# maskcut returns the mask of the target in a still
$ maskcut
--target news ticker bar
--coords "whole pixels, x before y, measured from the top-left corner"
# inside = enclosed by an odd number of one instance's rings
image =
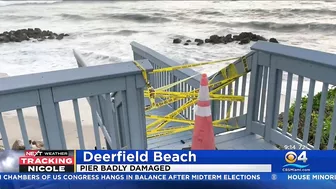
[[[108,165],[104,164],[100,165],[90,165],[79,164],[75,165],[19,165],[19,171],[23,173],[27,173],[31,172],[38,173],[46,172],[53,173],[70,173],[75,172],[84,173],[117,172],[166,172],[216,172],[220,173],[229,172],[233,173],[236,172],[244,172],[253,173],[257,172],[260,173],[264,172],[268,173],[272,172],[272,166],[268,164],[261,165],[251,164],[188,164],[181,165],[175,164],[170,165],[162,164],[161,165],[155,164],[152,165],[148,164],[136,164],[132,165],[128,164],[118,164]]]
[[[329,172],[333,173],[336,169],[336,165],[334,162],[336,155],[336,151],[310,151],[298,150],[289,151],[285,150],[273,151],[235,151],[231,150],[219,151],[190,151],[178,150],[174,151],[170,150],[101,150],[50,151],[26,150],[19,159],[20,170],[23,172],[72,172],[104,172],[108,171],[121,172],[151,171],[160,172],[197,172],[205,170],[218,172],[237,172],[241,171],[246,172],[289,172],[293,171],[298,172]]]
[[[116,164],[108,165],[104,164],[98,165],[93,165],[77,164],[76,172],[260,172],[258,173],[265,172],[271,172],[273,167],[269,164],[210,164],[181,164],[183,165],[175,164],[168,165],[164,164],[160,165],[156,164],[136,164],[132,165],[128,164]]]
[[[39,181],[52,180],[57,181],[61,180],[76,181],[119,181],[123,180],[128,181],[325,181],[336,181],[336,173],[280,173],[276,174],[272,173],[162,173],[158,174],[152,173],[134,173],[130,174],[122,173],[117,173],[105,174],[95,173],[91,174],[87,173],[74,173],[52,174],[45,174],[37,173],[33,174],[29,173],[0,173],[0,181],[6,181],[4,180],[13,181],[17,180],[34,181]],[[328,187],[331,188],[336,188],[336,182],[332,182],[334,187]]]

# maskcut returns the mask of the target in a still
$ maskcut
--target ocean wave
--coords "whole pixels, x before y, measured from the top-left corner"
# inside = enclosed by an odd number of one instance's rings
[[[248,27],[258,29],[268,30],[285,31],[289,32],[294,31],[302,30],[321,31],[321,32],[328,31],[336,31],[336,24],[322,23],[318,23],[314,22],[310,23],[286,23],[266,22],[259,21],[241,22],[220,22],[208,20],[193,19],[190,21],[194,23],[205,24],[215,24],[224,26],[237,27]]]
[[[0,7],[5,6],[12,6],[16,5],[29,4],[50,4],[59,3],[63,1],[0,1]]]
[[[30,16],[26,15],[0,15],[0,19],[7,20],[23,21],[28,21],[42,19],[45,17],[43,16],[36,16],[28,15]]]
[[[81,53],[88,65],[98,65],[105,64],[109,63],[120,62],[120,59],[117,57],[112,57],[114,56],[100,54],[93,52],[81,52]]]
[[[89,57],[96,60],[106,60],[110,58],[109,56],[100,54],[97,54],[93,52],[84,52],[81,54],[85,57]]]
[[[323,23],[280,23],[270,22],[250,21],[252,22],[232,23],[232,24],[236,26],[246,26],[258,29],[267,29],[271,30],[288,31],[308,30],[315,31],[322,31],[320,32],[327,31],[334,31],[336,30],[336,26],[335,24]]]
[[[136,33],[139,33],[139,31],[131,30],[121,30],[113,33],[117,35],[129,36]]]
[[[81,20],[85,20],[89,19],[85,17],[80,15],[72,14],[67,14],[65,13],[58,15],[65,19],[74,20],[78,21]]]
[[[223,12],[211,10],[201,10],[196,12],[196,14],[205,15],[211,15],[218,16],[227,15],[231,15],[232,12],[236,12],[236,14],[245,13],[249,14],[268,15],[281,15],[285,16],[301,14],[299,15],[308,15],[312,14],[317,15],[326,15],[335,16],[336,14],[336,10],[324,9],[298,9],[284,8],[282,9],[237,9],[231,10],[228,12]]]
[[[171,21],[171,20],[162,16],[151,16],[142,14],[132,13],[123,13],[119,14],[102,14],[101,16],[103,17],[115,19],[125,20],[129,21],[142,22],[144,23],[149,22],[156,22],[154,23],[161,22],[167,22]]]
[[[295,12],[304,13],[312,13],[317,14],[330,15],[335,16],[336,14],[336,10],[322,9],[318,10],[320,9],[290,9],[289,12],[297,13]]]
[[[302,14],[306,15],[313,14],[324,15],[328,15],[335,16],[336,14],[336,10],[324,9],[301,9],[293,8],[295,9],[289,8],[284,8],[280,9],[247,9],[237,10],[237,12],[251,12],[261,14],[261,15],[266,14],[284,14],[288,13],[297,14]]]
[[[196,13],[196,14],[207,15],[225,15],[221,12],[217,11],[201,10],[197,12]]]

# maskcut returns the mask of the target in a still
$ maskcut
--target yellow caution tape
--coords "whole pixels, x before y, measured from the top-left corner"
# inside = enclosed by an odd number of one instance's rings
[[[230,130],[230,129],[234,130],[232,129],[237,129],[240,127],[238,125],[234,126],[228,125],[218,125],[214,126],[214,127],[226,129]]]
[[[224,82],[220,81],[218,84],[220,85],[214,86],[214,87],[211,91],[210,93],[216,93],[220,90],[228,85],[236,79],[234,78],[232,79],[227,80],[229,81]],[[241,76],[237,76],[237,78],[239,77]]]
[[[224,79],[225,79],[229,78],[227,76],[227,67],[223,69],[222,68],[221,72]]]
[[[157,91],[153,93],[155,97],[162,98],[182,98],[197,98],[198,96],[198,94],[197,93],[183,92],[179,92],[161,91]],[[218,100],[237,101],[243,101],[244,99],[244,97],[240,96],[229,95],[215,94],[209,94],[210,98],[210,100]],[[145,93],[145,97],[148,97],[152,94]]]
[[[187,125],[185,126],[176,126],[168,128],[166,128],[158,130],[152,130],[147,132],[147,138],[153,138],[165,136],[173,134],[175,134],[191,130],[194,128],[194,125]],[[217,126],[213,126],[215,127],[227,129],[235,129],[240,128],[237,126],[223,125],[219,125]]]
[[[237,57],[239,58],[233,58],[221,60],[206,62],[197,63],[191,64],[187,64],[175,66],[169,67],[158,69],[156,69],[151,72],[148,73],[152,73],[166,72],[182,69],[194,67],[206,65],[214,64],[227,61],[236,60],[242,57]]]
[[[156,103],[152,104],[152,105],[145,108],[145,111],[149,111],[155,109],[171,104],[180,100],[182,99],[180,98],[171,98],[167,99],[163,101]]]
[[[201,74],[195,74],[197,75],[191,76],[189,77],[179,81],[173,83],[159,88],[154,89],[156,90],[162,90],[163,91],[175,86],[190,79],[199,75]]]
[[[236,79],[242,75],[243,75],[245,74],[242,74],[238,75],[234,77],[225,79],[211,84],[209,84],[210,89],[211,88],[216,88],[216,86],[219,86],[223,84],[228,84],[232,82]]]
[[[226,114],[226,118],[228,119],[229,118],[231,114],[231,110],[232,104],[231,102],[228,102],[228,108]],[[228,92],[232,94],[233,92],[232,87],[233,86],[229,87],[229,89],[230,91]]]
[[[228,67],[229,77],[234,77],[238,75],[238,73],[234,64],[229,64]]]
[[[191,78],[197,76],[195,75],[159,88],[155,90],[151,90],[145,91],[144,96],[151,99],[151,106],[146,107],[146,111],[150,110],[174,103],[183,99],[189,99],[188,101],[172,112],[165,116],[147,115],[146,118],[151,119],[156,119],[155,121],[147,125],[147,132],[148,138],[153,138],[177,133],[187,131],[193,129],[194,120],[188,120],[180,118],[174,118],[177,116],[183,111],[187,109],[191,106],[196,104],[198,95],[199,88],[188,92],[171,92],[166,90],[186,81]],[[249,71],[248,66],[246,62],[246,57],[241,57],[242,62],[244,66],[245,73],[239,75],[234,64],[229,64],[228,66],[215,74],[209,82],[210,94],[210,99],[213,100],[236,101],[244,101],[244,97],[242,96],[233,95],[233,91],[230,87],[229,95],[215,94],[220,90],[233,82],[238,78],[244,75]],[[234,60],[240,58],[232,58],[230,59],[222,60],[192,64],[182,65],[165,68],[157,69],[149,73],[156,73],[173,71],[175,70],[205,65],[213,64],[226,61]],[[221,122],[227,122],[230,116],[232,103],[230,103],[229,107],[226,113],[226,118],[222,120],[217,120],[213,121],[213,126],[215,127],[228,129],[239,128],[237,122],[237,126],[222,125]],[[185,126],[178,127],[164,128],[170,122],[177,122],[181,123],[190,124]],[[212,82],[219,72],[223,73],[224,80],[213,83]],[[155,102],[155,98],[160,98],[165,100],[159,102]],[[143,74],[145,81],[148,81],[147,74]]]
[[[209,84],[210,89],[211,87],[215,87],[216,89],[220,86],[224,86],[222,85],[226,84],[225,86],[229,84],[242,75],[244,74],[239,74],[241,75],[237,75],[234,77],[220,81],[216,82],[212,84]],[[195,90],[188,92],[174,92],[172,93],[177,93],[181,94],[184,93],[190,95],[194,95],[192,94],[198,95],[198,93],[199,89],[195,89]],[[150,91],[145,91],[145,97],[149,97],[149,94],[152,92]],[[155,91],[154,93],[156,94],[160,92],[161,91]],[[168,93],[167,91],[163,91],[163,93]],[[214,91],[212,90],[211,90],[210,93]],[[182,96],[181,98],[183,98]]]
[[[147,134],[151,135],[152,134],[164,133],[168,132],[172,132],[177,133],[182,132],[193,129],[194,127],[194,125],[187,125],[185,126],[176,126],[162,129],[158,130],[152,130],[147,132]]]
[[[133,61],[136,66],[142,71],[142,74],[146,84],[148,92],[152,92],[153,91],[153,87],[150,84],[147,74],[146,70],[143,68],[141,64],[136,61]],[[155,98],[150,98],[150,101],[151,105],[155,103]]]
[[[180,112],[181,112],[186,109],[193,105],[197,102],[197,99],[192,99],[194,100],[189,101],[185,104],[184,104],[177,109],[166,116],[167,117],[173,118],[180,114]],[[154,122],[148,125],[147,124],[147,128],[151,128],[157,126],[154,130],[158,130],[164,127],[165,127],[165,125],[169,122],[165,121],[160,124],[160,121],[154,121]],[[214,93],[211,90],[210,94]],[[161,125],[158,125],[159,124]]]
[[[163,120],[174,122],[184,123],[189,124],[194,124],[194,120],[189,120],[182,118],[171,118],[163,116],[151,115],[146,115],[146,118],[152,119]]]
[[[190,124],[195,124],[195,121],[193,120],[189,120],[182,118],[171,118],[162,116],[152,115],[146,115],[146,118],[152,119],[165,120],[171,122],[176,122]],[[213,126],[220,127],[224,127],[228,128],[231,126],[225,126],[221,124],[220,124],[217,122],[213,121]],[[175,126],[174,128],[176,128]],[[160,129],[159,131],[161,131]]]
[[[147,134],[147,138],[150,139],[161,137],[170,135],[175,134],[177,133],[173,131],[168,131],[170,132],[163,132],[159,133]],[[189,129],[185,131],[192,130],[193,128],[193,127],[189,127],[191,128],[187,128]]]
[[[145,97],[150,97],[152,108],[153,108],[157,107],[153,104],[155,104],[155,100],[152,98],[156,98],[155,97],[156,92],[154,95],[152,91],[145,91]],[[232,80],[230,77],[229,79],[220,81],[209,85],[209,87],[216,86],[214,85],[219,85],[223,83],[232,82]],[[200,89],[196,89],[187,93],[192,94],[198,95],[198,90]],[[187,98],[184,96],[179,95],[181,96],[174,96],[176,97],[183,98]],[[177,84],[181,82],[176,82],[173,84]],[[152,109],[148,107],[146,110]],[[191,78],[186,78],[185,80],[192,78],[190,77]],[[182,93],[180,92],[175,92],[178,93]],[[164,89],[166,88],[162,88],[160,89]],[[152,94],[153,96],[149,95]],[[235,76],[238,77],[240,76]],[[194,77],[193,75],[192,77]],[[170,88],[169,86],[168,88]],[[176,101],[178,101],[177,99]],[[169,102],[168,104],[170,104]],[[162,107],[161,105],[160,107]]]
[[[195,104],[197,100],[198,99],[194,99],[190,101],[189,101],[185,104],[181,106],[172,112],[167,115],[166,117],[174,118],[175,117],[181,113],[179,112],[181,112],[191,106]],[[163,128],[168,122],[167,121],[163,121],[162,124],[160,120],[158,120],[148,125],[147,126],[148,129],[156,126],[156,130]]]
[[[228,67],[229,69],[228,68],[229,72],[229,76],[233,76],[232,77],[239,75],[237,73],[236,67],[232,64],[231,63]],[[228,102],[228,108],[226,113],[226,117],[227,119],[231,116],[232,102]],[[232,82],[229,88],[230,91],[228,91],[230,95],[231,93],[232,97],[234,94],[233,95]],[[235,82],[237,82],[236,79]]]
[[[184,98],[169,98],[165,100],[157,103],[152,104],[151,106],[147,106],[145,109],[145,111],[149,111],[155,109],[171,104],[180,100]],[[242,96],[229,96],[231,95],[216,96],[214,95],[216,94],[211,94],[215,96],[215,97],[210,97],[210,100],[228,101],[238,101],[242,102],[244,101],[244,97]],[[193,99],[196,99],[198,97],[193,97]]]
[[[179,85],[178,84],[186,81],[200,74],[196,74],[196,75],[189,77],[179,81],[166,86],[165,86],[155,89],[151,87],[149,90],[143,92],[145,92],[145,97],[148,97],[150,99],[151,105],[152,108],[156,107],[155,103],[156,105],[155,99],[156,97],[154,92],[158,90],[162,90],[163,91],[175,86],[175,85]],[[144,110],[148,111],[146,110],[152,109],[148,107]],[[169,102],[168,104],[170,104]]]
[[[167,117],[173,118],[177,116],[181,112],[186,109],[190,107],[190,106],[195,104],[197,100],[198,99],[194,99],[190,101],[189,101],[185,104],[181,106],[177,109],[166,116]],[[151,129],[151,128],[156,126],[155,130],[157,130],[162,128],[169,122],[165,121],[162,122],[158,120],[151,123],[152,124],[147,125],[147,129]],[[227,84],[229,84],[229,83],[221,81],[211,84],[214,85],[220,83],[225,83],[220,86],[218,86],[215,90],[210,92],[210,94],[212,94],[216,92],[216,90],[219,90]],[[200,89],[197,89],[192,92],[197,91]]]
[[[230,119],[226,118],[223,118],[225,119],[215,120],[214,119],[213,123],[218,124],[222,122],[226,122]]]
[[[244,71],[247,73],[249,70],[247,62],[247,59],[244,55],[242,58],[242,62],[244,66]]]
[[[229,119],[233,119],[231,118],[224,118],[226,119],[222,119],[213,121],[213,123],[217,125],[219,124],[222,125],[219,123],[225,122],[223,123],[227,123]],[[238,126],[235,126],[239,128],[238,124],[238,120],[239,119],[235,118],[236,124]]]
[[[216,72],[211,79],[210,78],[209,84],[211,84],[218,74],[220,72]]]
[[[142,74],[148,88],[151,88],[151,86],[149,82],[146,70],[143,68],[141,64],[136,61],[133,61],[136,66],[142,71]]]

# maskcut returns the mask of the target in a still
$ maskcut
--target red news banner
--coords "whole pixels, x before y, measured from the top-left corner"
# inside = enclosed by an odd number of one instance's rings
[[[39,173],[44,172],[42,173],[50,172],[61,173],[65,173],[74,172],[75,168],[75,163],[73,155],[73,151],[44,151],[32,150],[29,150],[25,151],[25,156],[19,158],[19,171],[27,173],[27,172],[34,173]]]

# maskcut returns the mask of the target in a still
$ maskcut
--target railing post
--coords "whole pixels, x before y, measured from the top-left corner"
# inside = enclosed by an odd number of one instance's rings
[[[134,60],[138,60],[145,59],[143,57],[138,54],[134,51],[133,52],[133,58]]]
[[[280,97],[281,93],[282,75],[282,71],[271,65],[274,65],[274,58],[272,61],[272,55],[270,58],[270,67],[268,87],[267,94],[268,95],[266,107],[266,112],[265,131],[264,138],[266,142],[271,142],[271,132],[276,123],[277,119],[277,115],[279,110]]]
[[[220,109],[221,109],[220,105],[221,101],[216,100],[212,100],[211,102],[211,106],[212,120],[216,120],[225,119],[225,117],[221,118],[221,114]],[[225,129],[221,128],[214,127],[214,133],[216,134],[220,133],[225,132]],[[213,77],[220,77],[218,78],[224,79],[224,77],[220,75],[215,75],[217,74],[213,75]],[[221,92],[221,90],[220,90],[215,94],[220,94]],[[218,80],[211,82],[214,83]],[[224,108],[222,106],[222,112]],[[224,87],[223,91],[225,89]]]
[[[256,108],[258,104],[256,104],[256,103],[258,96],[256,96],[257,90],[261,90],[255,87],[258,82],[258,74],[260,71],[258,65],[258,52],[257,52],[253,54],[252,59],[251,72],[249,86],[248,105],[247,112],[247,116],[246,131],[250,133],[252,132],[252,123],[255,113],[255,111],[259,111]]]
[[[115,112],[113,112],[113,108],[114,104],[112,101],[110,93],[108,93],[104,95],[99,95],[99,102],[101,111],[102,121],[110,137],[112,142],[112,146],[111,147],[107,141],[106,142],[107,149],[114,149],[112,150],[120,149],[120,143],[117,129],[116,125],[117,125],[116,121]]]
[[[61,123],[59,123],[60,119],[58,116],[57,109],[54,102],[51,88],[46,88],[48,89],[43,89],[39,90],[39,93],[43,118],[44,124],[46,133],[49,146],[50,149],[55,150],[62,150],[66,149],[66,143],[64,139],[64,134],[63,130]]]
[[[118,146],[118,148],[123,149],[132,149],[131,146],[130,138],[130,134],[128,120],[127,102],[126,93],[125,91],[120,91],[116,93],[115,97],[115,101],[116,123],[117,128],[116,129],[117,133],[115,134],[117,135],[120,142],[120,146]]]
[[[143,94],[143,90],[138,91],[136,87],[136,81],[135,76],[127,76],[126,79],[126,104],[128,124],[130,139],[130,144],[129,149],[142,150],[147,148],[146,125],[144,118],[144,111],[145,109],[143,101],[139,101],[139,96],[142,91]],[[143,98],[143,95],[140,96]]]
[[[137,90],[137,94],[139,105],[139,110],[138,110],[140,118],[141,118],[140,123],[144,123],[142,124],[139,125],[140,132],[141,130],[143,134],[140,136],[144,137],[143,140],[143,145],[144,149],[147,149],[147,138],[146,121],[146,117],[144,109],[145,108],[144,103],[145,105],[144,89],[142,88],[138,88]]]

